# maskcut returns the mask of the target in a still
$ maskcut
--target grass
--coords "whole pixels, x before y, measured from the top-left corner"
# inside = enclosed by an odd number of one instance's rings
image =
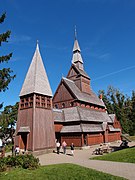
[[[43,180],[41,179],[48,180],[88,180],[106,180],[104,179],[111,180],[120,180],[125,179],[120,177],[119,177],[104,173],[77,165],[69,164],[56,164],[58,165],[54,165],[42,166],[35,170],[31,170],[21,169],[20,168],[5,172],[0,173],[0,179],[3,180],[25,180],[34,180],[32,179],[39,180]]]
[[[133,148],[129,148],[125,149],[110,153],[111,154],[107,154],[102,156],[97,156],[89,159],[100,160],[111,161],[120,162],[135,163],[135,147],[131,147]]]
[[[13,150],[12,149],[13,144],[9,143],[11,144],[6,145],[5,148],[5,152],[9,152]]]

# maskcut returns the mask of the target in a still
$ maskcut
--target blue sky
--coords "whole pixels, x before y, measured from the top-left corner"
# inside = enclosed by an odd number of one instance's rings
[[[13,56],[11,60],[8,64],[1,64],[0,67],[6,66],[11,68],[17,76],[10,84],[9,89],[5,92],[0,94],[0,102],[4,102],[4,106],[11,104],[14,105],[19,99],[19,94],[25,77],[33,56],[36,46],[36,40],[39,40],[40,51],[42,56],[53,93],[54,94],[62,76],[66,76],[71,65],[72,53],[74,38],[74,27],[77,26],[77,36],[81,50],[82,58],[83,56],[85,70],[91,78],[91,86],[94,92],[98,93],[98,90],[102,89],[106,91],[108,86],[111,85],[120,90],[121,92],[130,96],[132,91],[135,90],[135,82],[134,78],[135,74],[135,0],[67,0],[69,1],[61,0],[40,0],[36,1],[30,0],[25,0],[21,1],[15,0],[0,0],[0,13],[5,12],[7,13],[7,17],[4,23],[0,25],[0,34],[9,29],[13,32],[12,33],[8,43],[3,43],[0,49],[0,55],[3,55],[7,53],[13,52]]]

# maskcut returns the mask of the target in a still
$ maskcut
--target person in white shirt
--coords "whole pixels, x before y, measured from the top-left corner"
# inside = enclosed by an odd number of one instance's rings
[[[57,154],[59,154],[60,149],[60,145],[59,141],[57,141],[56,146],[57,150]]]

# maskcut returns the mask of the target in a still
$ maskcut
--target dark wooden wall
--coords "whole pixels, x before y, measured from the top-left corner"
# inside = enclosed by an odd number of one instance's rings
[[[56,107],[60,109],[65,107],[70,107],[70,103],[74,100],[74,98],[63,83],[61,83],[56,93],[55,94],[54,98],[53,99],[53,106],[55,107],[58,106]],[[64,107],[63,106],[64,103]]]
[[[33,124],[32,126],[33,122],[33,108],[30,108],[26,109],[18,110],[18,117],[16,131],[17,133],[21,126],[22,127],[29,126],[30,128],[30,133],[28,137],[28,143],[29,141],[27,148],[28,146],[28,150],[32,150],[33,136],[33,132],[32,134],[33,130]],[[22,140],[18,137],[15,137],[15,145],[19,145],[19,140]]]
[[[33,132],[34,146],[34,150],[38,150],[47,148],[51,148],[55,147],[55,136],[54,123],[53,119],[52,110],[44,109],[40,108],[36,108],[35,111],[35,117],[33,127],[34,127]]]

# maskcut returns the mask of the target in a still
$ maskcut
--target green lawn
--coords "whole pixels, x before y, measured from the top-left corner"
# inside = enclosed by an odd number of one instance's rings
[[[35,170],[30,170],[20,169],[16,169],[9,171],[0,173],[0,180],[106,180],[104,179],[111,180],[116,180],[125,179],[123,178],[117,177],[94,170],[82,167],[77,165],[69,164],[60,164],[58,165],[54,165],[42,166]]]
[[[89,159],[101,160],[112,161],[120,162],[135,163],[135,147],[131,148],[129,148],[125,149],[110,153],[111,154],[106,154],[102,156],[97,156]]]

